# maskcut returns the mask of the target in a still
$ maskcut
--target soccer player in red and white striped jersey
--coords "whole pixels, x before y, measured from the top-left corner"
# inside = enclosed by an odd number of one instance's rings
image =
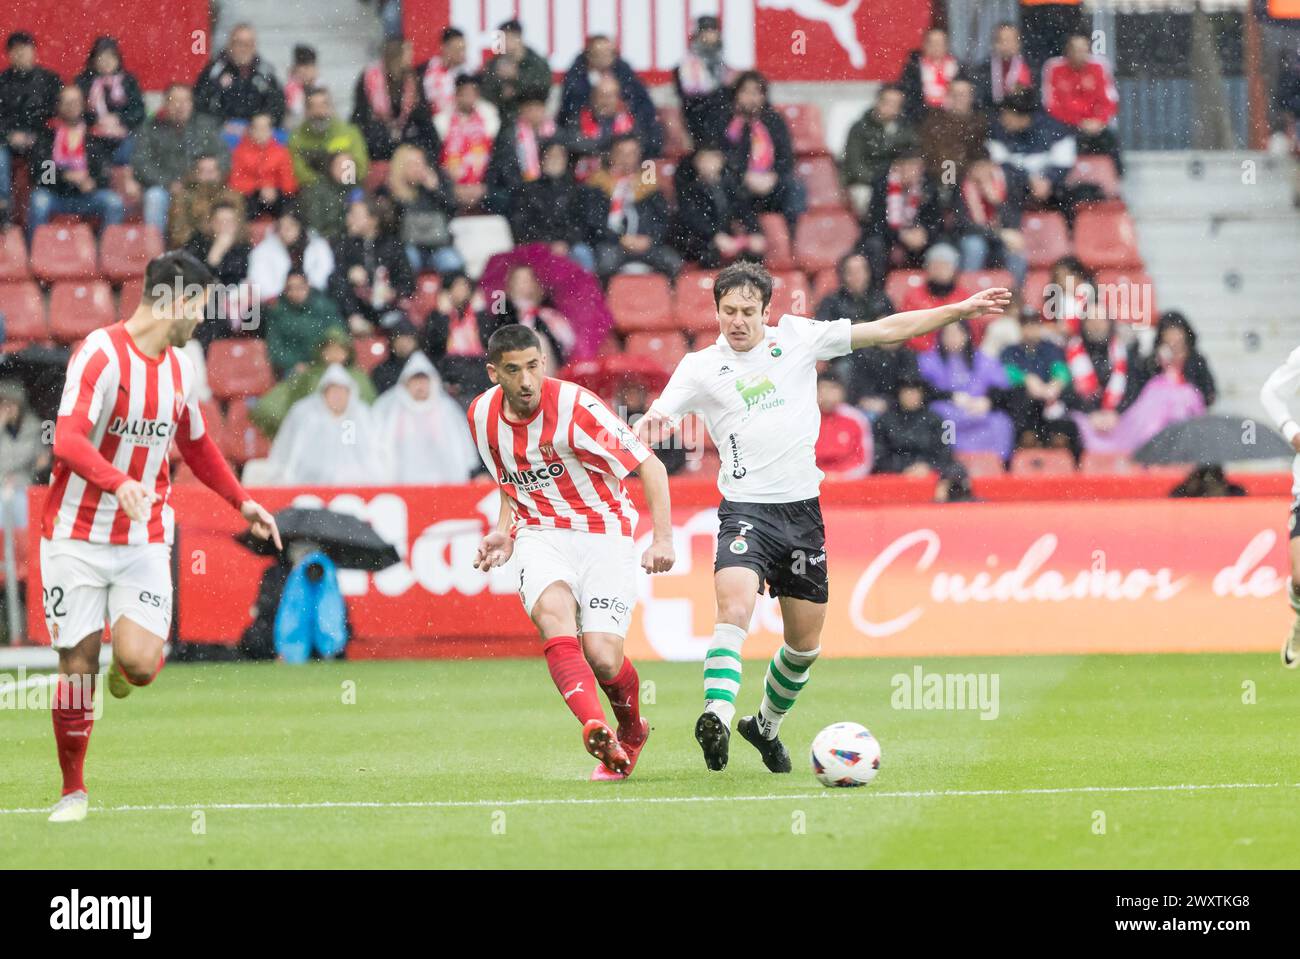
[[[172,612],[171,547],[175,522],[167,500],[170,487],[168,452],[173,441],[196,476],[244,515],[256,536],[280,541],[273,517],[246,494],[205,428],[196,393],[194,367],[180,350],[203,318],[213,277],[209,269],[187,252],[178,251],[159,256],[147,266],[141,304],[128,320],[92,332],[73,356],[66,377],[54,438],[54,464],[42,524],[40,563],[46,625],[61,665],[52,715],[64,792],[49,819],[57,823],[85,819],[88,801],[84,780],[84,760],[93,723],[91,706],[105,621],[111,626],[113,655],[108,677],[109,692],[119,698],[152,681],[160,669]]]
[[[540,633],[550,674],[569,708],[583,725],[583,745],[600,761],[591,779],[622,779],[631,773],[648,736],[649,725],[639,712],[639,676],[622,649],[636,597],[636,558],[633,537],[638,517],[622,482],[631,471],[638,471],[652,516],[653,536],[639,563],[648,574],[667,571],[674,562],[667,473],[660,461],[600,399],[581,386],[546,376],[540,341],[531,329],[513,323],[497,330],[488,342],[488,374],[495,386],[475,399],[469,409],[470,428],[484,464],[500,483],[501,507],[498,523],[481,542],[474,566],[486,570],[515,558],[519,571],[521,600]],[[607,724],[595,686],[605,691],[618,722],[617,734]]]

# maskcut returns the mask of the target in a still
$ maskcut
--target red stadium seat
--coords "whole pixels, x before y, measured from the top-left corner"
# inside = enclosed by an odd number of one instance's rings
[[[39,287],[33,280],[10,283],[0,283],[0,312],[4,318],[6,337],[8,341],[44,341],[49,335],[44,305]]]
[[[837,268],[829,267],[818,271],[814,277],[812,298],[815,309],[825,297],[836,291],[840,284]]]
[[[1083,263],[1095,271],[1106,269],[1138,269],[1143,265],[1132,220],[1127,211],[1102,208],[1084,208],[1078,213],[1075,224],[1075,252]]]
[[[836,266],[841,257],[853,249],[859,239],[860,227],[858,220],[844,209],[822,209],[809,211],[800,217],[795,237],[794,252],[800,268],[809,273]]]
[[[1075,165],[1067,176],[1065,182],[1069,185],[1087,183],[1096,185],[1109,200],[1120,197],[1120,180],[1113,159],[1106,154],[1085,154],[1077,157]]]
[[[1018,475],[1061,475],[1073,473],[1075,469],[1075,462],[1069,451],[1062,449],[1019,449],[1012,455],[1010,473]]]
[[[138,306],[142,297],[143,285],[143,277],[131,280],[123,284],[119,296],[118,316],[122,319],[128,318]]]
[[[30,275],[28,264],[27,247],[21,230],[15,227],[11,227],[0,232],[0,282],[11,282],[28,279]]]
[[[1086,474],[1129,474],[1140,472],[1142,468],[1132,460],[1122,454],[1110,453],[1084,452],[1080,464],[1081,471]]]
[[[1025,251],[1031,268],[1049,267],[1053,263],[1070,253],[1070,242],[1069,233],[1065,219],[1060,213],[1050,211],[1026,213],[1022,218],[1021,231],[1025,241]]]
[[[829,156],[811,156],[800,158],[795,165],[796,174],[805,187],[808,208],[827,207],[844,208],[845,198],[841,185],[838,171],[834,162]]]
[[[86,283],[70,281],[56,283],[52,288],[49,307],[51,337],[62,343],[70,343],[84,338],[97,329],[115,323],[117,316],[111,290],[107,282],[98,280]]]
[[[663,130],[663,156],[672,159],[678,159],[692,151],[690,139],[680,108],[675,105],[667,105],[656,108],[656,116]]]
[[[225,422],[224,438],[226,445],[223,450],[229,460],[237,464],[242,464],[251,459],[263,458],[269,453],[270,442],[249,419],[249,406],[242,400],[235,400],[229,406]],[[209,373],[211,376],[211,360],[209,360]]]
[[[164,251],[162,234],[155,228],[141,224],[119,224],[106,227],[100,240],[100,272],[112,282],[122,282],[140,277],[149,261]]]
[[[274,385],[275,379],[268,357],[265,341],[255,339],[227,339],[214,341],[209,349],[207,358],[209,383],[214,397],[219,400],[239,399],[262,395]]]
[[[820,108],[814,104],[784,104],[774,105],[774,109],[783,116],[788,125],[795,154],[799,156],[819,155],[827,152]]]
[[[615,329],[621,332],[670,329],[674,326],[671,290],[667,279],[659,274],[622,274],[611,278],[607,292],[607,304],[614,318]]]
[[[429,314],[435,309],[437,304],[437,296],[441,288],[439,273],[424,273],[417,277],[415,292],[400,304],[414,324],[422,328]]]
[[[1005,471],[1005,466],[1000,456],[992,451],[968,451],[955,453],[955,458],[964,465],[968,473],[972,478],[1003,475]]]
[[[386,338],[379,335],[357,339],[354,344],[357,364],[368,373],[385,360],[389,352]]]
[[[1015,279],[1009,270],[987,269],[978,271],[967,271],[960,274],[958,278],[958,286],[967,296],[989,288],[1000,287],[1015,291]]]
[[[39,279],[45,282],[92,279],[98,276],[95,237],[89,226],[84,223],[48,223],[35,230],[31,254],[31,271]]]
[[[1051,281],[1050,271],[1046,269],[1037,269],[1028,272],[1022,292],[1022,300],[1024,305],[1038,311],[1042,310],[1045,298],[1045,288]]]
[[[814,313],[811,293],[809,289],[806,276],[798,271],[786,271],[773,274],[773,291],[770,306],[770,323],[776,324],[785,313],[809,317]]]
[[[689,350],[685,335],[679,330],[667,330],[662,332],[645,331],[628,333],[625,344],[625,352],[631,355],[639,355],[651,357],[669,369],[673,369]]]
[[[227,446],[225,418],[219,405],[213,400],[200,402],[200,407],[203,417],[205,429],[224,454]]]
[[[795,267],[787,220],[779,213],[766,213],[759,216],[760,225],[767,245],[764,261],[767,268],[772,271],[789,270]]]
[[[674,295],[674,311],[675,325],[683,331],[704,333],[717,331],[717,311],[713,296],[714,273],[705,271],[686,271],[678,275]]]
[[[917,269],[908,270],[902,269],[892,270],[887,274],[884,285],[884,291],[896,310],[901,310],[909,292],[914,288],[921,286],[926,282],[924,271]]]
[[[1103,270],[1097,274],[1098,302],[1111,318],[1123,322],[1145,326],[1154,324],[1158,317],[1153,280],[1148,274],[1140,270]]]

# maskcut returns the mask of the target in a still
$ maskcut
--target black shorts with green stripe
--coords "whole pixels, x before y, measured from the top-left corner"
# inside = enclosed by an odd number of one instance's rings
[[[723,500],[718,510],[719,524],[715,571],[731,567],[746,567],[754,570],[759,576],[759,592],[766,585],[771,596],[786,596],[822,604],[828,603],[828,582],[824,524],[818,498],[788,503],[741,503]]]

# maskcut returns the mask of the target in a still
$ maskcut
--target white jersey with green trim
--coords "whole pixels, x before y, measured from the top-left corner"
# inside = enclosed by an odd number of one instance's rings
[[[763,340],[748,351],[736,352],[721,335],[713,345],[683,357],[661,396],[651,406],[651,411],[669,417],[674,428],[687,413],[700,415],[723,460],[717,483],[724,498],[732,502],[789,503],[817,497],[824,474],[816,465],[814,449],[821,422],[816,399],[816,362],[850,353],[851,322],[846,319],[824,322],[787,314],[776,325],[765,327]]]

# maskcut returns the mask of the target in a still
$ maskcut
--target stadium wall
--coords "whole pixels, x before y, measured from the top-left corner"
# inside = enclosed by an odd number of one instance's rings
[[[975,481],[984,503],[937,505],[927,504],[931,483],[892,477],[824,486],[832,596],[824,652],[834,656],[1048,654],[1243,651],[1272,650],[1287,626],[1287,475],[1242,475],[1251,497],[1214,500],[1166,500],[1170,477],[1158,474],[1129,477],[1072,477],[1054,493],[1050,477],[999,477]],[[536,639],[516,595],[517,577],[510,565],[486,575],[471,568],[472,556],[499,503],[494,484],[459,487],[332,490],[265,489],[257,497],[270,508],[315,504],[362,516],[397,547],[405,562],[374,576],[349,570],[341,575],[356,634],[350,653],[354,658],[484,657],[536,654]],[[265,563],[233,541],[240,519],[205,488],[183,484],[171,497],[178,516],[178,628],[184,641],[233,645],[246,625]],[[717,496],[711,482],[673,481],[678,563],[670,574],[640,578],[641,594],[628,639],[629,653],[638,658],[701,659],[713,626],[712,572]],[[746,654],[768,656],[781,641],[777,602],[763,597]],[[45,643],[38,563],[28,577],[29,637]],[[31,489],[31,516],[39,516],[45,489]],[[35,525],[29,532],[29,556],[38,555]]]
[[[126,68],[134,73],[145,91],[160,91],[173,82],[191,84],[212,54],[211,47],[209,0],[10,0],[0,1],[0,38],[20,29],[32,33],[37,40],[39,61],[69,82],[84,66],[88,52],[97,36],[110,35],[118,39]]]
[[[569,68],[582,47],[584,37],[601,33],[614,38],[622,56],[649,83],[668,82],[685,49],[696,18],[709,13],[720,17],[726,63],[737,69],[759,69],[772,81],[839,81],[892,80],[898,76],[908,52],[918,47],[932,14],[931,0],[860,0],[855,4],[826,3],[815,0],[610,0],[403,0],[403,32],[413,41],[417,63],[437,53],[438,38],[445,27],[453,24],[466,34],[469,64],[476,69],[491,52],[497,25],[516,16],[523,24],[525,42],[548,59],[557,76]]]

